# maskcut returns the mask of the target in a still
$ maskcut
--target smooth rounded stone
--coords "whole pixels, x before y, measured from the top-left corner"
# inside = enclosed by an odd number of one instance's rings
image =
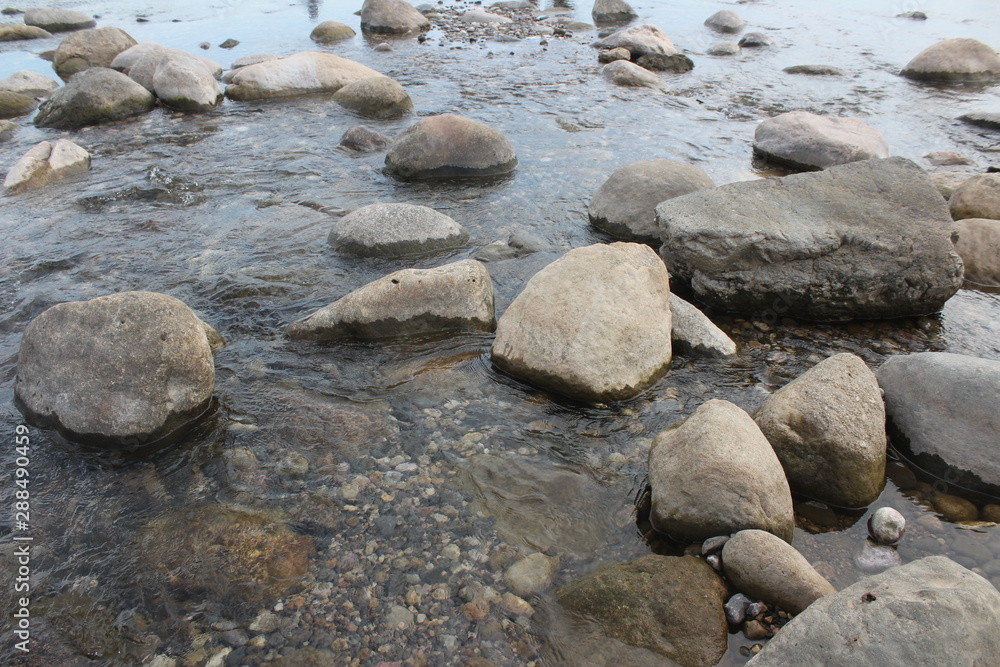
[[[378,151],[388,146],[391,142],[388,138],[374,130],[365,126],[355,126],[348,129],[341,138],[339,145],[347,149],[363,153]]]
[[[363,116],[380,119],[397,118],[413,111],[413,104],[409,96],[398,82],[388,77],[379,75],[350,83],[339,89],[333,96],[333,100],[341,106]]]
[[[935,186],[946,201],[950,199],[956,189],[962,185],[974,175],[968,172],[950,171],[943,171],[941,172],[930,172],[929,175]]]
[[[936,312],[961,286],[962,266],[952,241],[954,227],[945,203],[925,172],[907,159],[893,158],[849,163],[821,171],[730,184],[663,201],[656,208],[663,243],[659,252],[676,277],[690,281],[696,298],[715,309],[776,317],[788,313],[800,318],[823,321],[910,316]]]
[[[942,352],[927,352],[890,357],[876,374],[884,396],[892,443],[918,465],[933,474],[968,489],[994,495],[1000,494],[1000,458],[996,454],[997,434],[1000,430],[1000,361]]]
[[[601,24],[620,23],[629,22],[638,15],[626,0],[595,0],[592,9],[592,17],[595,23]]]
[[[4,188],[9,193],[17,193],[41,187],[53,181],[88,172],[92,158],[87,151],[68,139],[59,139],[54,143],[43,141],[32,148],[9,170],[4,182]]]
[[[963,498],[954,495],[941,493],[936,493],[931,499],[935,509],[945,518],[951,521],[957,522],[966,521],[976,521],[979,517],[978,509],[975,504]]]
[[[722,56],[739,55],[741,52],[741,48],[739,44],[734,42],[720,42],[712,45],[706,50],[706,54],[714,56]]]
[[[200,416],[210,405],[215,376],[212,354],[202,322],[186,305],[171,296],[149,292],[123,292],[80,302],[61,303],[46,310],[30,322],[21,340],[15,386],[17,406],[31,423],[44,428],[55,428],[67,438],[103,445],[126,446],[151,441],[170,433]]]
[[[326,341],[347,338],[375,339],[404,335],[464,329],[492,332],[495,326],[493,283],[484,266],[475,260],[463,260],[432,269],[407,269],[389,274],[354,291],[335,302],[289,325],[287,332],[288,338]]]
[[[65,32],[96,27],[96,21],[90,16],[73,10],[39,7],[27,9],[23,16],[23,20],[26,25],[35,26],[52,33]]]
[[[923,158],[930,164],[935,167],[954,166],[976,166],[975,161],[954,151],[937,151],[926,154]]]
[[[694,67],[693,61],[687,56],[683,54],[666,55],[658,54],[644,54],[637,59],[636,64],[651,71],[661,72],[682,73],[689,71]]]
[[[989,46],[972,38],[956,38],[941,41],[922,51],[909,62],[900,73],[903,77],[923,81],[948,82],[989,82],[1000,78],[1000,56]]]
[[[36,102],[32,97],[14,92],[0,90],[0,119],[5,119],[14,118],[25,115],[34,110]]]
[[[107,68],[93,67],[76,75],[65,86],[53,92],[49,99],[42,103],[34,120],[35,126],[62,129],[76,129],[84,126],[119,120],[150,111],[155,105],[155,98],[151,93],[122,73]]]
[[[204,70],[211,80],[211,83],[215,85],[213,73],[214,67],[207,64],[206,60],[180,50],[164,48],[147,48],[135,58],[128,70],[128,75],[132,80],[141,85],[150,92],[155,94],[155,78],[162,69],[178,67],[195,70]]]
[[[651,523],[656,530],[681,541],[699,541],[714,536],[754,528],[765,530],[791,542],[794,522],[791,494],[779,461],[767,440],[746,412],[729,402],[715,399],[702,405],[682,423],[671,427],[657,435],[650,450],[648,471],[652,502]]]
[[[821,116],[803,111],[792,111],[765,120],[756,127],[754,138],[754,151],[765,158],[800,169],[824,168],[861,160],[889,157],[888,143],[879,132],[859,119]]]
[[[1000,286],[1000,220],[973,218],[967,218],[958,222],[958,240],[955,245],[956,251],[963,259],[965,280],[979,285]]]
[[[240,101],[267,99],[321,92],[333,93],[349,83],[372,77],[383,76],[378,72],[361,64],[332,54],[317,52],[302,52],[287,57],[270,60],[239,68],[226,88],[226,95],[232,99]]]
[[[631,53],[625,48],[618,47],[613,49],[602,51],[598,54],[598,62],[604,64],[605,64],[620,60],[631,60]]]
[[[128,74],[130,69],[137,63],[148,55],[161,53],[169,49],[155,42],[149,41],[142,41],[116,55],[109,66],[112,69]]]
[[[752,598],[776,605],[793,614],[798,614],[820,597],[836,592],[834,587],[814,569],[802,554],[785,541],[768,532],[761,530],[741,530],[731,537],[724,547],[722,554],[726,577],[734,588]]]
[[[763,47],[773,45],[773,41],[765,34],[758,32],[751,32],[746,34],[739,40],[738,45],[743,48],[752,47]]]
[[[467,24],[477,23],[488,24],[506,24],[514,22],[511,18],[501,15],[493,14],[479,8],[475,8],[463,12],[459,17],[460,21]]]
[[[404,607],[400,605],[393,605],[384,620],[385,625],[398,630],[412,630],[415,625],[415,614]]]
[[[747,596],[742,593],[736,593],[725,603],[724,610],[728,624],[731,629],[737,628],[743,624],[747,617],[747,610],[752,601]]]
[[[980,218],[1000,220],[1000,172],[974,175],[954,190],[950,200],[950,211],[954,220],[960,220],[968,218]]]
[[[164,105],[176,110],[188,112],[203,112],[212,110],[223,100],[224,92],[212,75],[202,63],[182,60],[166,56],[159,63],[153,77],[153,92]]]
[[[5,120],[0,120],[0,141],[4,141],[10,138],[18,128],[18,125],[12,122]]]
[[[401,0],[365,0],[360,13],[362,31],[379,34],[405,34],[430,30],[430,22],[410,4]]]
[[[720,10],[705,20],[704,25],[715,31],[723,33],[739,33],[745,26],[744,20],[731,10]]]
[[[378,203],[360,208],[343,217],[329,234],[328,243],[341,251],[368,257],[398,257],[410,254],[429,252],[462,246],[469,238],[465,229],[451,218],[428,207],[402,203]]]
[[[799,74],[813,76],[846,76],[847,74],[844,70],[830,65],[797,65],[784,68],[782,71],[790,74]]]
[[[373,51],[380,52],[390,52],[394,51],[393,47],[389,43],[385,42],[382,42],[377,44],[373,47]]]
[[[905,519],[900,512],[890,507],[881,507],[870,516],[867,525],[869,535],[877,542],[884,545],[894,545],[900,540],[905,531],[906,523]]]
[[[324,21],[316,26],[310,34],[310,39],[321,44],[328,44],[337,42],[354,37],[356,33],[353,28],[345,24],[335,21]]]
[[[0,42],[13,41],[31,39],[38,39],[49,38],[53,36],[51,33],[38,27],[11,23],[0,24]]]
[[[671,293],[670,304],[672,316],[672,326],[671,337],[674,352],[689,356],[705,358],[721,358],[733,356],[737,353],[736,344],[706,316],[696,307]]]
[[[864,579],[838,592],[820,599],[786,625],[747,666],[752,667],[797,667],[815,663],[821,646],[823,663],[831,665],[878,665],[882,667],[910,667],[914,665],[986,665],[995,663],[1000,651],[1000,593],[985,579],[943,556],[934,556],[915,561]]]
[[[0,81],[0,91],[9,91],[33,98],[46,96],[59,87],[58,83],[49,77],[32,71],[21,70]]]
[[[877,379],[862,359],[852,353],[841,353],[829,357],[790,382],[768,398],[754,413],[754,419],[778,456],[792,490],[810,498],[841,507],[855,508],[865,506],[877,499],[884,485],[886,457],[885,411]]]
[[[628,50],[634,60],[645,54],[652,54],[673,55],[679,53],[670,39],[660,28],[652,24],[641,24],[620,29],[590,45],[593,47],[606,50],[622,47]]]
[[[980,111],[982,112],[974,112],[960,116],[959,119],[969,124],[995,130],[1000,130],[1000,112]]]
[[[573,249],[535,274],[500,319],[491,352],[492,362],[501,370],[524,381],[582,401],[602,403],[630,398],[646,389],[666,373],[671,357],[670,333],[669,278],[665,265],[648,246],[632,243],[595,244]]]
[[[630,87],[647,87],[658,88],[663,84],[657,75],[636,64],[626,60],[618,60],[607,64],[601,70],[601,75],[615,85]]]
[[[401,178],[420,178],[499,175],[512,172],[518,163],[514,148],[508,139],[498,131],[483,123],[454,114],[444,114],[422,118],[399,135],[392,144],[385,158],[385,169],[388,174]]]
[[[108,68],[118,54],[137,44],[136,40],[119,28],[113,27],[104,27],[95,29],[81,30],[66,37],[56,49],[53,64],[55,71],[64,81],[68,81],[73,75],[90,68],[99,67]]]
[[[985,504],[982,510],[982,516],[983,520],[994,523],[1000,523],[1000,504],[989,503],[991,504]],[[1000,575],[1000,572],[996,573]]]
[[[728,592],[719,575],[700,558],[648,555],[630,562],[605,565],[589,575],[556,589],[555,598],[561,606],[578,618],[596,620],[605,635],[624,644],[648,649],[688,667],[704,667],[717,664],[726,651],[728,628],[723,606]]]
[[[867,575],[877,574],[890,568],[902,565],[902,559],[894,546],[880,544],[870,538],[866,538],[864,542],[853,556],[853,563],[858,570]]]
[[[655,242],[659,240],[659,228],[656,223],[656,206],[661,202],[680,195],[716,186],[711,179],[700,167],[666,159],[633,162],[618,169],[598,188],[591,200],[588,209],[590,223],[617,238],[642,242]]]
[[[517,596],[526,597],[540,594],[550,588],[552,584],[559,565],[559,559],[536,552],[514,563],[504,574],[504,582]]]

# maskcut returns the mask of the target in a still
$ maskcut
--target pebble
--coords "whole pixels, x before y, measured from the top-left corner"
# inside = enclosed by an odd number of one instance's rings
[[[415,618],[413,613],[403,606],[395,605],[390,610],[384,619],[387,626],[397,629],[404,630],[412,629],[415,624]]]
[[[749,620],[745,625],[743,630],[744,634],[747,638],[753,640],[769,638],[769,633],[764,624],[756,620]]]
[[[953,521],[973,521],[979,519],[979,513],[977,507],[969,501],[953,495],[947,494],[935,494],[931,500],[935,509],[948,520]]]
[[[269,611],[264,611],[259,614],[249,626],[250,631],[260,634],[267,634],[275,631],[281,626],[281,619],[276,615]]]
[[[905,519],[901,513],[890,507],[882,507],[875,511],[868,520],[868,530],[871,537],[877,542],[884,545],[892,545],[898,542],[905,531]]]
[[[529,617],[534,614],[534,609],[526,600],[512,593],[508,592],[503,594],[501,603],[504,610],[514,615]]]
[[[736,628],[743,624],[747,617],[747,610],[752,603],[750,599],[745,595],[741,593],[736,593],[725,603],[724,608],[728,624],[732,628]]]

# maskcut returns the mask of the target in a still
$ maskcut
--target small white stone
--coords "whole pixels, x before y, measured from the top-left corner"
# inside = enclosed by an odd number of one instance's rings
[[[899,541],[905,531],[905,519],[901,513],[890,507],[882,507],[875,511],[868,520],[868,532],[875,541],[885,545],[892,545]]]

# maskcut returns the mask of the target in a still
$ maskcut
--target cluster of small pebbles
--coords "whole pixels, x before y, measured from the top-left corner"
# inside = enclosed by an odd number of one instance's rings
[[[432,28],[442,32],[441,42],[475,43],[486,40],[504,42],[514,42],[533,37],[540,37],[544,41],[547,37],[564,38],[572,37],[574,31],[592,29],[590,25],[573,22],[571,11],[557,8],[541,11],[535,5],[525,1],[516,0],[511,2],[502,2],[486,7],[480,2],[469,2],[453,5],[421,5],[417,7],[432,24]]]

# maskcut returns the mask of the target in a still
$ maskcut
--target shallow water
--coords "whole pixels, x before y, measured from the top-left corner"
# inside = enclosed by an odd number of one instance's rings
[[[764,313],[751,318],[713,316],[741,347],[738,358],[722,362],[676,357],[669,375],[638,398],[615,406],[579,407],[497,374],[487,360],[490,337],[477,334],[323,346],[284,341],[282,325],[388,272],[463,258],[517,230],[544,237],[553,251],[487,264],[495,283],[499,316],[532,274],[570,248],[607,240],[587,225],[586,202],[612,170],[639,159],[670,158],[701,165],[718,184],[770,175],[750,158],[754,126],[765,117],[794,108],[862,117],[887,137],[893,154],[916,160],[931,151],[956,150],[984,167],[997,164],[998,135],[952,120],[964,112],[996,106],[998,87],[945,89],[910,83],[894,74],[917,52],[940,39],[961,36],[996,42],[1000,20],[991,4],[975,0],[908,3],[761,1],[732,6],[752,29],[766,31],[776,46],[720,59],[702,55],[717,38],[701,23],[723,3],[633,1],[642,18],[661,26],[697,64],[693,72],[666,79],[665,91],[618,89],[601,79],[589,31],[564,39],[458,44],[436,30],[431,41],[393,40],[394,52],[376,53],[362,35],[331,47],[317,47],[307,36],[321,19],[357,25],[354,2],[254,2],[53,3],[102,15],[98,25],[119,25],[139,41],[150,40],[228,63],[245,54],[328,50],[384,72],[404,84],[420,115],[455,111],[496,126],[514,143],[520,164],[511,176],[485,181],[399,182],[381,173],[383,153],[355,156],[336,147],[345,129],[362,122],[392,136],[413,120],[363,121],[321,96],[257,103],[225,102],[217,112],[193,117],[159,110],[134,120],[66,133],[94,155],[89,175],[0,201],[0,403],[5,407],[0,442],[12,443],[21,417],[11,403],[18,345],[26,323],[51,304],[135,289],[166,292],[183,300],[229,341],[217,354],[216,408],[182,445],[130,456],[85,450],[32,428],[31,486],[36,664],[133,664],[154,651],[202,662],[228,643],[221,634],[276,604],[287,625],[248,659],[255,665],[311,646],[371,665],[424,653],[430,664],[455,664],[479,654],[501,664],[526,664],[547,640],[545,628],[492,605],[486,618],[470,621],[462,607],[484,585],[503,592],[499,566],[513,548],[545,549],[562,557],[557,583],[650,551],[633,514],[645,484],[644,452],[654,434],[716,397],[752,410],[771,392],[830,354],[851,350],[876,368],[890,354],[940,349],[1000,360],[1000,295],[964,289],[935,317],[843,325],[806,325]],[[429,205],[467,227],[471,242],[453,253],[395,261],[340,257],[325,245],[336,212],[388,200]],[[876,506],[893,505],[910,519],[903,559],[941,551],[979,568],[1000,557],[1000,528],[968,529],[941,519],[890,481]],[[851,557],[863,542],[865,518],[804,510],[794,542],[839,588],[859,578]],[[308,538],[308,573],[293,587],[250,591],[208,575],[232,563],[204,543],[241,554],[293,548],[299,535]],[[0,78],[24,68],[54,76],[39,54],[58,42],[0,43]],[[24,124],[0,155],[3,172],[36,142],[61,135]],[[783,74],[783,66],[820,63],[841,66],[850,76],[813,78]],[[426,617],[402,632],[384,624],[395,605],[409,606]],[[177,531],[178,517],[194,525],[176,538],[180,564],[173,563],[157,530]],[[6,555],[12,550],[13,517],[4,516],[0,541]],[[219,533],[217,515],[246,528],[237,538]],[[734,635],[724,664],[740,664],[742,638]],[[893,17],[918,8],[931,17],[922,23]],[[16,454],[5,445],[0,464],[12,471]],[[577,3],[576,17],[589,22],[590,3]],[[242,43],[228,52],[215,46],[231,36]],[[0,583],[11,590],[12,566],[5,564]],[[0,497],[10,507],[14,489],[6,484]]]

